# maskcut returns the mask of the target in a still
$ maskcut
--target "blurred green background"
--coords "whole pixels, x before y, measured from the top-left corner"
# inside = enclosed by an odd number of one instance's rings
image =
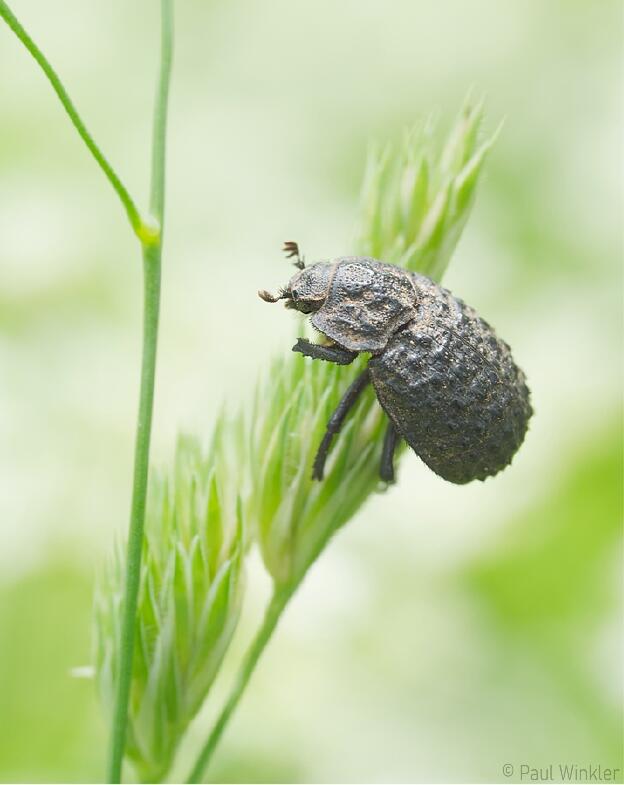
[[[180,0],[177,5],[177,46],[171,106],[168,215],[153,457],[156,464],[168,463],[179,428],[208,438],[220,401],[244,402],[259,371],[276,352],[289,352],[291,331],[281,310],[264,307],[254,292],[284,282],[281,241],[295,238],[311,259],[350,252],[367,142],[392,139],[434,109],[445,129],[472,84],[486,93],[491,130],[504,116],[505,126],[481,181],[475,210],[444,282],[495,325],[528,375],[536,412],[529,435],[512,467],[496,479],[460,488],[445,484],[411,454],[402,463],[398,486],[372,500],[318,561],[286,615],[220,748],[210,776],[222,781],[424,782],[500,780],[503,764],[541,766],[560,763],[622,767],[622,585],[621,258],[623,89],[622,2],[537,0],[276,2]],[[111,189],[80,144],[44,78],[5,27],[0,27],[0,773],[2,781],[96,781],[102,778],[107,734],[91,681],[70,676],[72,667],[89,664],[93,577],[127,522],[140,345],[140,267],[138,249]],[[65,0],[15,0],[13,9],[54,63],[94,134],[141,203],[147,200],[148,147],[159,29],[157,2]],[[251,559],[247,606],[230,661],[180,753],[177,777],[186,770],[232,675],[237,655],[257,622],[269,587],[256,555]]]

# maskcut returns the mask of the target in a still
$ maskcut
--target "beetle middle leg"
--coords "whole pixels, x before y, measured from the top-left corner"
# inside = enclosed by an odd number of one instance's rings
[[[370,376],[367,368],[355,379],[346,391],[329,420],[325,434],[318,449],[314,462],[312,479],[322,480],[326,461],[330,445],[334,435],[338,433],[348,413],[353,407],[361,393],[370,381]]]
[[[394,464],[394,454],[400,437],[393,423],[389,420],[385,434],[382,449],[380,468],[380,476],[381,480],[388,483],[392,483],[395,481]]]
[[[337,345],[327,346],[313,343],[303,338],[298,338],[296,344],[292,347],[292,351],[300,353],[310,358],[323,360],[341,365],[347,365],[353,362],[357,356],[357,352],[353,352]]]

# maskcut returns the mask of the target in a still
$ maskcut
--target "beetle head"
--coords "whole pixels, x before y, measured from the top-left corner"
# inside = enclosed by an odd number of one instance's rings
[[[318,311],[325,301],[329,291],[331,264],[320,262],[301,270],[293,276],[286,286],[275,296],[264,290],[258,292],[259,296],[267,302],[275,302],[281,299],[286,300],[285,307],[297,310],[302,313],[307,314]]]

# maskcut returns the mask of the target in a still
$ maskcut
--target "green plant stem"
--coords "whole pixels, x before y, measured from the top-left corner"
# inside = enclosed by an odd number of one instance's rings
[[[160,66],[153,122],[150,210],[161,226],[161,235],[164,222],[165,192],[165,166],[167,119],[169,92],[173,52],[173,35],[174,31],[173,8],[173,0],[161,0],[161,37]]]
[[[147,487],[155,376],[159,313],[161,266],[161,244],[144,249],[143,256],[144,297],[143,342],[139,405],[135,445],[133,485],[127,550],[125,586],[116,689],[112,720],[108,767],[108,782],[120,783],[127,728],[128,705],[131,681],[134,650],[135,624],[140,578]]]
[[[161,270],[165,192],[165,156],[168,98],[173,48],[173,0],[161,0],[161,58],[153,127],[150,207],[157,224],[144,220],[125,186],[96,143],[76,109],[56,71],[13,13],[5,1],[0,0],[0,15],[39,65],[51,84],[74,127],[116,192],[126,211],[129,221],[143,248],[144,299],[143,304],[143,340],[139,406],[136,434],[132,496],[127,555],[127,561],[117,685],[113,715],[108,770],[110,783],[120,783],[127,727],[128,707],[132,672],[136,613],[140,579],[154,394],[160,300]]]
[[[22,43],[38,64],[50,82],[69,118],[85,144],[118,195],[125,209],[132,228],[143,244],[151,242],[154,229],[144,222],[136,205],[123,183],[94,140],[81,118],[58,75],[42,52],[26,31],[4,0],[0,0],[0,15]]]
[[[112,783],[120,783],[128,720],[128,707],[132,674],[136,617],[140,577],[148,477],[150,443],[154,393],[160,298],[162,241],[164,217],[166,123],[173,44],[173,0],[161,0],[162,29],[160,70],[154,115],[151,187],[151,209],[161,228],[155,242],[143,246],[144,299],[143,347],[139,405],[136,435],[133,486],[127,552],[125,589],[115,702],[113,712],[108,769],[108,780]]]
[[[263,622],[248,650],[241,665],[234,684],[226,702],[205,744],[187,781],[189,783],[197,783],[201,782],[217,745],[224,730],[246,687],[262,653],[266,647],[288,602],[293,594],[296,587],[286,587],[275,590],[266,611]]]

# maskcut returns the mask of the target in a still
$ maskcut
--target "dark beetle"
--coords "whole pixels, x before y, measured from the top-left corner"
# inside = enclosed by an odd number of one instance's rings
[[[296,265],[300,270],[276,298],[263,290],[258,294],[269,303],[285,298],[286,306],[311,315],[311,324],[332,342],[321,346],[300,338],[292,349],[312,358],[349,365],[361,351],[372,353],[365,371],[350,385],[331,418],[314,463],[313,478],[322,479],[329,446],[364,387],[372,381],[378,400],[389,419],[383,445],[380,475],[386,482],[394,481],[393,454],[401,436],[433,471],[448,481],[461,484],[494,475],[508,465],[524,439],[532,409],[524,374],[514,363],[509,347],[475,311],[429,278],[367,257],[344,257],[305,268],[296,243],[286,243],[285,250],[297,259]]]

